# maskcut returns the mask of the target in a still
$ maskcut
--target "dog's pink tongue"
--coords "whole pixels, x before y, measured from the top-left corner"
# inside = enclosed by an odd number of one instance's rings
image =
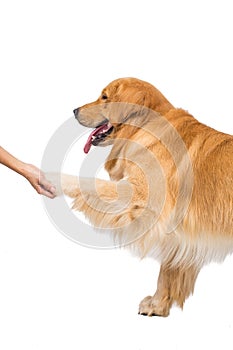
[[[88,138],[88,139],[84,147],[84,152],[87,154],[89,151],[91,147],[92,136],[93,136],[94,131],[93,131]]]
[[[102,125],[93,130],[89,136],[86,143],[84,147],[84,152],[87,154],[89,151],[91,147],[92,137],[99,133],[100,132],[104,129],[106,128],[106,124]]]

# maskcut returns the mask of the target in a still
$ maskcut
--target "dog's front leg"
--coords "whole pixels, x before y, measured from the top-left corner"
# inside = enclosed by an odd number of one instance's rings
[[[125,180],[115,181],[109,181],[92,178],[79,178],[75,176],[62,174],[47,173],[46,176],[52,183],[56,185],[58,196],[62,193],[74,199],[72,209],[83,212],[85,216],[95,228],[110,231],[121,245],[125,245],[131,243],[135,243],[138,239],[143,241],[143,236],[155,225],[156,219],[154,211],[149,208],[148,194],[144,189],[145,187],[142,181],[135,182],[131,183]],[[143,242],[139,242],[139,246],[143,249]]]
[[[168,316],[171,307],[173,303],[175,303],[182,308],[185,301],[189,295],[193,293],[195,282],[199,272],[199,268],[195,265],[174,267],[169,267],[165,265],[161,265],[160,271],[158,279],[157,290],[154,296],[149,296],[143,299],[139,306],[139,314],[150,316]]]
[[[72,209],[83,212],[85,215],[94,226],[98,228],[111,229],[122,229],[130,224],[140,213],[140,207],[143,207],[143,202],[139,203],[134,186],[124,180],[117,182],[91,178],[78,178],[74,176],[66,175],[61,175],[61,187],[63,192],[70,197],[74,198]]]

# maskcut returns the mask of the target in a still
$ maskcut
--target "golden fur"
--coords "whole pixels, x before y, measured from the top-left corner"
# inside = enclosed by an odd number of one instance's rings
[[[75,112],[78,121],[85,126],[95,128],[105,120],[109,120],[114,130],[100,143],[102,147],[111,143],[113,146],[105,165],[111,180],[107,181],[98,179],[80,179],[67,175],[62,175],[62,188],[65,194],[75,199],[73,208],[82,212],[96,228],[111,229],[122,245],[127,245],[141,257],[150,256],[159,260],[161,264],[157,290],[153,297],[146,297],[139,305],[139,314],[167,316],[173,303],[183,307],[184,301],[193,291],[197,276],[202,266],[211,261],[222,261],[233,249],[233,136],[219,132],[199,122],[185,110],[174,108],[168,100],[151,84],[134,78],[122,78],[114,81],[107,86],[96,101],[79,108]]]

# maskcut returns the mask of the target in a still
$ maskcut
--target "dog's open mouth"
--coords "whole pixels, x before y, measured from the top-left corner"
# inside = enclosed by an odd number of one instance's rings
[[[107,123],[102,124],[93,130],[89,136],[86,143],[84,147],[84,152],[87,153],[88,153],[92,145],[96,146],[101,142],[113,131],[113,127],[110,122],[105,122]]]

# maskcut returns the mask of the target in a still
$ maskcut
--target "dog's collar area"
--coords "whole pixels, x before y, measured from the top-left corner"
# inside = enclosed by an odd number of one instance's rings
[[[106,123],[106,121],[102,123],[92,131],[88,138],[86,143],[84,147],[84,152],[87,153],[88,153],[91,147],[91,145],[97,146],[99,143],[105,139],[105,137],[111,133],[113,129],[113,127],[111,123],[107,121]]]

